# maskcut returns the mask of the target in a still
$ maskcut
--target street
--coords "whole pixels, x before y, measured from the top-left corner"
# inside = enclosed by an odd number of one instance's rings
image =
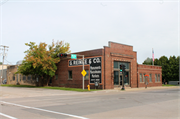
[[[149,90],[144,89],[140,90],[121,91],[119,90],[107,90],[91,92],[77,92],[57,90],[46,89],[34,88],[26,88],[4,87],[0,87],[0,119],[180,119],[180,88],[177,87],[169,88],[149,89]]]

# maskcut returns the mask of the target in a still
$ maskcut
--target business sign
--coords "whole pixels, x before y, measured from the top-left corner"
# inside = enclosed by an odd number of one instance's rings
[[[90,83],[98,82],[101,83],[101,57],[95,57],[93,58],[88,58],[84,59],[84,65],[90,65]],[[78,66],[83,65],[82,59],[79,59],[75,60],[69,60],[69,66]]]

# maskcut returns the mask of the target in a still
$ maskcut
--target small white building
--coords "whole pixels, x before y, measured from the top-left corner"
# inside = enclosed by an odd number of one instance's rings
[[[4,64],[2,68],[2,65],[0,65],[0,78],[1,80],[1,76],[3,80],[7,78],[7,74],[6,76],[7,72],[7,66],[10,66],[6,64]],[[2,74],[3,71],[3,76]],[[2,69],[3,69],[3,70],[2,71]]]

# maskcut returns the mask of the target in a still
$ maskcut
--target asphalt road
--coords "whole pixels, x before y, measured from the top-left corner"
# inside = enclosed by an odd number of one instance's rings
[[[4,87],[0,87],[0,119],[180,119],[180,88],[157,89],[147,90],[143,89],[143,90],[129,91],[111,90],[107,91],[85,92],[78,92],[55,90],[46,89],[30,88],[20,88]]]

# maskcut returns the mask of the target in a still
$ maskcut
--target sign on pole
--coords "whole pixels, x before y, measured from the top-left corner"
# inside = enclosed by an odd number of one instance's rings
[[[71,59],[77,59],[77,55],[75,54],[71,54]]]
[[[81,73],[84,77],[87,73],[84,69]]]

